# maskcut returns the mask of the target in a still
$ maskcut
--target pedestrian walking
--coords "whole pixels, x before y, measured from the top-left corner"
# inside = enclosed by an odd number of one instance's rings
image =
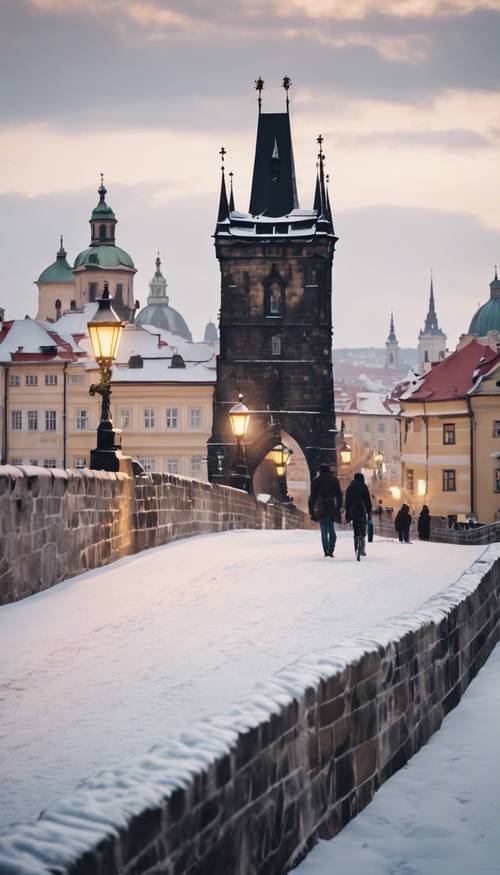
[[[379,499],[378,503],[375,509],[374,508],[374,513],[378,516],[380,525],[382,521],[383,511],[383,500]]]
[[[398,512],[396,516],[394,525],[399,537],[399,542],[409,543],[410,539],[410,528],[412,520],[409,510],[409,507],[405,502]]]
[[[322,463],[319,468],[319,472],[312,482],[308,505],[310,515],[312,520],[319,522],[324,556],[333,558],[336,541],[335,522],[340,523],[343,496],[339,480],[326,463]]]
[[[418,531],[419,539],[423,541],[429,541],[430,535],[430,513],[429,509],[427,505],[423,505],[421,512],[418,519]]]
[[[352,522],[354,541],[354,547],[358,562],[361,556],[366,556],[365,542],[367,527],[367,520],[371,519],[372,505],[370,494],[362,473],[359,472],[355,474],[353,479],[346,491],[345,500],[345,513],[347,522]]]

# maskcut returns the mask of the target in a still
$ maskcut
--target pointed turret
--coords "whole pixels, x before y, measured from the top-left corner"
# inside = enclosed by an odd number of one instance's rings
[[[221,183],[218,214],[217,223],[217,230],[220,224],[228,220],[229,216],[229,207],[226,188],[225,175],[224,158],[226,154],[226,149],[222,146],[219,152],[221,159]]]
[[[233,177],[234,175],[232,171],[229,173],[230,181],[230,187],[229,208],[228,206],[229,212],[233,212],[235,211],[235,207],[233,187]]]
[[[395,332],[394,321],[393,312],[391,312],[390,325],[389,332],[387,340],[389,342],[397,342],[397,338]]]
[[[443,330],[439,326],[436,312],[433,282],[433,275],[431,270],[430,290],[428,310],[425,321],[424,329],[419,332],[418,347],[419,373],[422,373],[429,369],[433,363],[441,360],[445,357],[446,347],[446,336]]]
[[[435,302],[433,284],[433,276],[431,272],[429,303],[428,310],[423,331],[421,331],[419,337],[426,335],[444,336],[444,332],[439,327],[435,306]]]
[[[291,83],[288,77],[284,77],[283,84],[287,97],[287,109],[285,113],[261,113],[261,95],[264,84],[260,76],[255,85],[259,94],[259,112],[254,167],[249,212],[252,216],[263,215],[270,217],[286,216],[293,210],[299,208],[296,185],[294,159],[291,134],[288,93]]]
[[[115,229],[117,222],[115,215],[111,207],[107,204],[105,199],[107,191],[104,185],[103,173],[101,173],[101,182],[98,189],[99,201],[97,205],[92,212],[91,217],[89,221],[91,225],[91,246],[111,245],[115,246]]]
[[[161,270],[161,261],[159,252],[158,251],[155,263],[156,270],[153,277],[149,284],[150,290],[150,294],[147,300],[148,305],[161,302],[168,304],[167,289],[167,282]]]
[[[391,370],[397,370],[399,365],[399,345],[395,331],[393,311],[391,311],[390,325],[388,337],[386,343],[386,369]]]

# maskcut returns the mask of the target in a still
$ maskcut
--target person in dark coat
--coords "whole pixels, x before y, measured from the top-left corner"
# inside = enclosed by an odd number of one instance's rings
[[[319,522],[323,549],[325,557],[333,557],[336,541],[334,522],[341,523],[342,492],[338,478],[330,469],[326,463],[322,463],[316,476],[312,482],[308,505],[311,519]]]
[[[362,473],[358,472],[354,476],[353,480],[346,490],[345,501],[345,513],[347,522],[352,522],[353,528],[355,551],[356,549],[356,539],[358,536],[362,538],[362,544],[361,555],[366,555],[365,546],[365,541],[367,525],[367,519],[371,519],[372,505],[370,494]]]
[[[403,504],[396,516],[395,521],[395,528],[398,533],[400,542],[409,543],[410,539],[410,529],[412,518],[409,512],[409,507],[407,504]]]
[[[430,533],[430,513],[429,509],[427,505],[423,505],[421,512],[418,519],[418,531],[419,539],[423,541],[429,541]]]

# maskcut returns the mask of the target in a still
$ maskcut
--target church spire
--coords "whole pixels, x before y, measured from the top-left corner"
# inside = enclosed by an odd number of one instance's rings
[[[217,221],[220,223],[226,221],[229,217],[229,208],[225,180],[225,173],[224,160],[226,153],[224,146],[222,146],[219,152],[221,159],[221,184],[219,204],[218,217]]]
[[[287,111],[282,113],[263,113],[261,107],[261,93],[264,86],[263,80],[259,77],[255,84],[259,97],[259,110],[257,136],[249,213],[253,216],[279,217],[288,215],[299,206],[297,193],[289,111],[288,90],[291,84],[288,76],[282,81],[287,95]]]
[[[230,192],[229,203],[228,207],[230,213],[235,211],[235,207],[233,187],[233,178],[234,174],[231,170],[229,174],[230,180]]]
[[[106,202],[106,198],[107,190],[104,185],[104,178],[102,172],[100,175],[100,185],[98,189],[99,201],[97,205],[92,212],[90,220],[91,228],[91,246],[111,245],[115,246],[115,230],[117,222],[115,215],[112,209]]]
[[[397,339],[395,331],[394,322],[393,312],[391,311],[390,325],[388,339],[387,337],[387,342],[393,343],[397,343]]]
[[[435,306],[434,290],[433,285],[433,275],[431,270],[430,292],[429,299],[429,305],[424,327],[422,334],[431,335],[429,334],[439,335],[443,333],[439,327]]]
[[[168,305],[167,288],[167,282],[161,270],[161,263],[160,254],[158,250],[155,262],[156,269],[152,279],[149,284],[150,289],[150,293],[147,300],[148,305],[160,302],[164,305],[165,301]]]

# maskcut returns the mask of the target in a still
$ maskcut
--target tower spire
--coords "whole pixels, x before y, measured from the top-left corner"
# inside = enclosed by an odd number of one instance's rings
[[[225,178],[225,173],[224,158],[227,153],[223,145],[219,152],[221,159],[221,186],[219,204],[218,217],[217,221],[220,223],[228,219],[229,215],[229,207],[226,189]]]
[[[395,331],[393,312],[391,310],[390,326],[388,338],[388,342],[397,343],[397,339]]]
[[[260,75],[256,81],[255,79],[255,88],[258,93],[258,104],[259,114],[261,113],[262,101],[262,92],[264,88],[265,82]]]
[[[230,180],[230,188],[229,207],[228,205],[229,212],[233,212],[235,209],[234,197],[233,186],[233,178],[234,174],[231,170],[229,174]]]
[[[282,86],[284,89],[286,93],[286,106],[287,114],[289,111],[289,91],[291,84],[292,86],[292,82],[291,78],[285,75],[283,78],[282,82]]]

